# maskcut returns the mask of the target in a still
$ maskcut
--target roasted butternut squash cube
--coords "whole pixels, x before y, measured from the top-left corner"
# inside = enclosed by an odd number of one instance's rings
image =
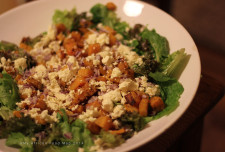
[[[82,86],[85,85],[86,81],[84,77],[76,77],[74,81],[73,81],[69,87],[70,90],[74,90],[77,89],[77,88]]]
[[[91,132],[91,133],[95,134],[99,134],[99,133],[101,129],[96,123],[88,121],[87,123],[87,127]]]
[[[90,68],[86,68],[84,69],[80,69],[78,72],[78,76],[83,77],[91,77],[93,74],[93,70],[89,69]]]
[[[129,104],[124,104],[125,109],[127,112],[134,113],[134,112],[138,113],[138,108]]]
[[[94,43],[96,44],[90,44],[88,48],[88,55],[95,54],[99,52],[100,52],[101,48],[99,43]]]
[[[155,97],[151,97],[149,101],[151,107],[153,111],[158,112],[162,111],[165,107],[165,105],[161,97],[157,96],[153,96]]]
[[[109,116],[101,116],[95,120],[95,124],[97,125],[106,131],[107,131],[112,128],[113,125],[112,120]]]
[[[146,99],[143,98],[140,103],[139,106],[139,114],[142,116],[147,116],[148,114],[148,105],[149,101],[150,100]]]
[[[100,109],[101,107],[101,105],[99,101],[98,100],[94,100],[96,101],[86,104],[86,109],[91,109],[96,108]]]
[[[123,128],[122,128],[118,130],[111,130],[109,131],[110,133],[116,135],[114,134],[120,135],[124,133],[125,133],[125,129]]]

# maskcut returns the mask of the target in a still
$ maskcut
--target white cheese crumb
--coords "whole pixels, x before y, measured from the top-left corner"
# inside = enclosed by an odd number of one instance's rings
[[[149,87],[147,87],[145,93],[149,94],[150,96],[151,97],[156,95],[160,95],[160,90],[158,85],[152,85]]]
[[[101,96],[99,96],[99,99],[102,100],[102,108],[108,112],[112,112],[113,110],[113,102],[117,102],[121,100],[122,98],[120,91],[117,89],[112,91],[111,91]]]
[[[90,44],[94,44],[96,42],[97,34],[95,33],[91,34],[90,34],[86,40],[87,43]]]
[[[112,71],[111,78],[118,77],[120,77],[122,73],[118,67],[115,67]]]
[[[44,78],[45,74],[46,76],[47,70],[44,65],[39,65],[35,67],[35,74],[33,75],[34,79],[41,80],[43,76]]]
[[[67,67],[68,68],[64,68],[59,71],[58,70],[58,75],[59,79],[60,79],[65,82],[66,82],[70,81],[73,77],[75,73],[73,73],[75,72],[71,70]]]
[[[19,91],[19,93],[28,97],[30,97],[32,94],[32,89],[30,88],[25,88],[21,85],[18,85]]]
[[[14,66],[16,70],[17,68],[17,70],[21,68],[23,70],[25,70],[27,68],[26,59],[27,58],[19,58],[14,61]]]
[[[112,56],[106,55],[108,56],[103,57],[102,62],[104,65],[110,66],[113,61],[114,61],[114,58]]]
[[[121,124],[118,120],[114,120],[113,123],[113,124],[115,127],[115,129],[118,129],[119,128]]]
[[[128,63],[130,67],[133,67],[134,63],[135,64],[141,65],[143,62],[142,58],[135,52],[130,50],[132,49],[131,48],[127,46],[121,44],[118,48],[118,52],[123,56],[124,56]]]
[[[121,115],[125,113],[124,107],[122,105],[118,105],[112,110],[114,111],[110,114],[113,120],[114,119],[119,118]]]
[[[107,34],[106,33],[102,33],[101,35],[100,33],[96,40],[96,42],[100,44],[102,46],[105,44],[109,44],[109,38]]]
[[[94,122],[99,115],[99,112],[97,108],[93,108],[95,109],[87,109],[85,113],[84,111],[80,116],[79,114],[79,119],[80,119],[86,122],[89,121],[93,122],[93,120]]]
[[[127,79],[120,84],[119,85],[119,89],[124,92],[131,91],[139,90],[138,89],[138,84],[130,79]]]

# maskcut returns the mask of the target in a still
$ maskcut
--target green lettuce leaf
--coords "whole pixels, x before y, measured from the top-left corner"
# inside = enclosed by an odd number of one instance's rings
[[[106,148],[112,148],[117,146],[125,142],[121,135],[114,135],[108,132],[101,130],[100,135],[99,133],[99,138],[103,141],[102,146]]]
[[[145,126],[147,121],[143,119],[145,117],[141,117],[139,114],[135,113],[127,113],[123,115],[118,119],[122,122],[123,125],[127,125],[129,124],[131,128],[135,131],[139,131],[143,129]]]
[[[16,44],[9,42],[4,41],[0,41],[0,57],[5,57],[7,59],[11,59],[9,60],[13,61],[19,58],[23,58],[26,57],[27,69],[28,69],[34,66],[35,64],[36,66],[36,61],[27,53],[22,49],[17,46]]]
[[[155,73],[150,73],[149,76],[154,79],[156,83],[160,85],[161,91],[161,95],[164,101],[166,106],[164,110],[158,113],[157,115],[153,116],[153,119],[157,119],[163,116],[168,115],[176,109],[179,105],[179,99],[184,90],[183,86],[174,78],[171,78],[164,74],[159,72]]]
[[[157,33],[156,32],[154,29],[150,31],[146,27],[141,34],[140,32],[142,39],[147,40],[148,40],[151,46],[154,51],[156,60],[157,62],[161,62],[162,60],[168,56],[169,52],[169,46],[168,42],[166,38],[162,36]]]
[[[179,78],[179,77],[185,68],[190,58],[190,55],[188,55],[185,53],[185,49],[183,49],[185,48],[181,49],[171,54],[161,63],[160,70],[162,73],[171,77]]]
[[[52,18],[54,24],[63,24],[67,27],[66,28],[70,30],[72,27],[73,21],[76,15],[77,15],[76,10],[76,8],[74,8],[70,11],[66,10],[62,11],[60,10],[55,10],[55,12]]]
[[[0,126],[0,138],[5,138],[12,132],[19,132],[25,135],[26,136],[31,136],[40,131],[43,129],[43,126],[39,125],[37,125],[31,117],[26,116],[26,117],[19,118],[15,117],[11,117],[9,120],[5,121],[4,120]]]
[[[62,115],[58,114],[58,116],[59,122],[52,125],[52,127],[47,129],[47,137],[43,141],[49,143],[56,142],[58,143],[58,145],[52,145],[48,144],[40,146],[35,146],[35,151],[40,152],[44,151],[49,152],[58,151],[77,152],[79,147],[84,148],[84,152],[89,152],[90,147],[94,145],[91,132],[86,128],[86,123],[80,120],[81,119],[76,119],[75,121],[71,122],[66,114],[65,110],[61,109]]]
[[[7,74],[4,70],[2,73],[2,78],[0,78],[0,107],[3,106],[5,106],[11,109],[14,109],[16,106],[16,102],[19,102],[20,100],[18,88],[16,83],[9,74]]]
[[[9,120],[12,116],[13,118],[13,110],[12,110],[9,108],[5,106],[1,106],[3,107],[0,107],[0,117],[4,118],[2,119],[5,120]]]
[[[21,152],[33,152],[33,146],[31,138],[29,137],[24,136],[23,134],[18,132],[19,133],[11,133],[7,139],[6,141],[6,145],[8,146],[17,148],[21,148],[20,151]]]
[[[85,152],[88,152],[90,148],[90,147],[94,145],[92,138],[92,134],[91,133],[86,127],[86,123],[82,121],[79,119],[78,119],[74,121],[71,126],[72,126],[72,127],[71,131],[72,129],[73,140],[76,142],[80,143],[84,149]]]
[[[128,32],[126,32],[126,28],[130,27],[129,26],[129,24],[125,22],[120,22],[120,19],[119,19],[114,11],[108,10],[106,6],[102,4],[95,4],[90,10],[91,14],[92,12],[93,19],[92,17],[92,22],[97,25],[99,23],[103,23],[101,24],[106,25],[112,28],[116,31],[122,35],[123,35],[124,38],[128,38]]]

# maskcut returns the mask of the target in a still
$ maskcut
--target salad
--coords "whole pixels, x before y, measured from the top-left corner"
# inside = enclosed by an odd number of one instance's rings
[[[19,148],[21,152],[50,152],[65,151],[69,152],[82,151],[100,151],[109,148],[113,148],[118,146],[146,127],[149,122],[171,113],[179,106],[179,99],[184,89],[178,81],[179,76],[187,63],[190,56],[185,53],[185,49],[181,49],[171,54],[169,52],[169,45],[167,39],[157,33],[154,29],[150,30],[146,25],[137,24],[132,27],[126,22],[120,20],[115,11],[116,5],[110,2],[104,5],[100,3],[93,6],[89,12],[78,13],[75,7],[71,10],[56,10],[52,18],[52,23],[47,30],[34,38],[24,37],[18,46],[12,43],[3,41],[0,42],[0,138],[6,139],[6,145],[12,147]]]

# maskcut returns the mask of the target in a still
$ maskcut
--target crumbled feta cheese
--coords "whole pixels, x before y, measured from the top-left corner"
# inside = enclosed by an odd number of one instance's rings
[[[118,77],[120,77],[122,73],[118,67],[115,67],[112,71],[111,78]]]
[[[121,100],[121,103],[124,104],[128,101],[126,100],[124,96]]]
[[[57,113],[55,112],[54,111],[52,115],[50,115],[48,114],[48,110],[45,110],[41,112],[40,117],[42,119],[48,122],[57,122],[58,121],[57,117]]]
[[[123,38],[124,37],[120,34],[118,32],[115,36],[117,40],[122,40]]]
[[[56,52],[57,51],[60,49],[60,41],[52,41],[48,46],[49,48]]]
[[[87,43],[90,44],[94,44],[95,43],[97,38],[97,34],[95,33],[91,34],[90,34],[86,40]]]
[[[47,70],[44,65],[39,65],[35,67],[35,74],[33,75],[34,79],[40,80],[46,75],[47,71]]]
[[[160,90],[158,85],[151,85],[151,86],[146,88],[145,93],[149,94],[150,96],[151,97],[156,95],[160,95]]]
[[[108,56],[103,57],[102,62],[104,65],[110,66],[111,64],[114,60],[115,59],[111,56],[110,56],[106,55]]]
[[[19,93],[28,97],[30,97],[32,94],[32,89],[30,88],[24,88],[23,85],[18,85],[19,91]]]
[[[59,73],[57,73],[59,78],[60,79],[65,82],[66,82],[70,81],[73,77],[75,73],[73,73],[75,72],[71,70],[67,67],[68,68],[64,68],[57,72]]]
[[[124,92],[131,91],[139,90],[138,89],[138,84],[130,79],[126,79],[126,80],[119,84],[119,89]]]
[[[142,58],[135,52],[130,50],[132,49],[131,48],[127,46],[121,44],[118,48],[118,52],[123,56],[124,56],[128,63],[130,67],[133,67],[134,63],[135,64],[141,65],[143,62]]]
[[[57,67],[61,65],[61,63],[60,59],[56,56],[52,56],[50,60],[46,62],[46,67],[49,68],[59,68]]]
[[[109,112],[113,111],[113,102],[117,102],[121,100],[122,98],[120,91],[117,89],[112,91],[111,91],[101,96],[99,96],[99,99],[102,100],[102,108],[107,111]]]
[[[87,109],[85,113],[84,111],[80,116],[79,114],[79,119],[80,119],[86,122],[87,121],[91,121],[91,122],[95,121],[98,116],[99,116],[99,112],[97,108],[93,108],[95,109]]]
[[[33,109],[29,110],[27,114],[30,115],[31,118],[36,118],[38,116],[38,112],[41,111],[40,108],[31,108]]]
[[[21,68],[23,70],[25,70],[27,68],[26,59],[27,58],[19,58],[14,61],[14,66],[16,70],[17,68],[17,70]]]
[[[60,110],[62,107],[62,101],[55,97],[53,97],[49,95],[48,95],[45,101],[48,107],[55,111],[58,110]]]
[[[115,127],[115,129],[118,129],[119,128],[121,124],[118,120],[114,120],[113,123],[113,124]]]
[[[124,107],[121,105],[117,105],[113,110],[113,112],[111,114],[112,119],[115,119],[121,117],[121,115],[125,113]]]
[[[109,38],[107,34],[105,33],[98,34],[94,33],[92,34],[90,34],[86,40],[87,45],[88,44],[91,44],[98,43],[102,46],[105,44],[109,44]]]
[[[43,36],[41,40],[42,41],[37,42],[34,47],[35,48],[41,48],[47,45],[50,41],[55,39],[55,36],[57,31],[55,25],[50,25],[52,26],[49,26],[48,30],[47,35]]]
[[[86,61],[92,61],[94,66],[96,66],[100,64],[100,61],[95,58],[97,57],[93,54],[91,55],[87,57],[86,56]]]
[[[101,35],[100,33],[96,40],[96,42],[100,44],[101,46],[105,44],[109,44],[109,37],[106,33],[102,33]]]
[[[1,63],[3,67],[6,65],[6,58],[5,57],[1,57]]]
[[[105,90],[106,92],[106,83],[104,81],[100,81],[90,80],[89,83],[90,85],[94,85],[97,89],[99,89],[104,92]]]

